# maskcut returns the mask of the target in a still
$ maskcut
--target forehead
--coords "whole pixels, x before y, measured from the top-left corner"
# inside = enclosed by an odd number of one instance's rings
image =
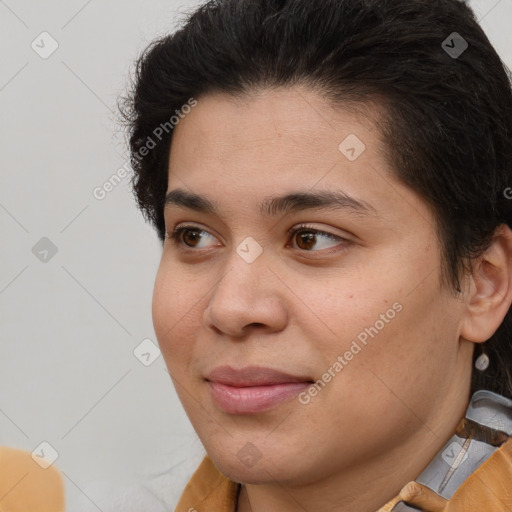
[[[349,135],[355,135],[368,146],[381,146],[378,132],[375,128],[375,119],[381,115],[381,111],[376,104],[344,105],[335,105],[315,91],[299,86],[291,88],[269,89],[259,90],[236,96],[220,93],[210,94],[199,99],[198,104],[179,124],[175,129],[174,138],[178,150],[192,149],[195,153],[206,154],[213,152],[217,155],[229,155],[234,151],[258,154],[268,157],[271,152],[261,153],[263,148],[282,149],[273,157],[278,158],[281,153],[292,149],[297,158],[311,159],[321,155],[339,158],[339,144]],[[184,142],[187,147],[181,147]]]
[[[197,106],[179,122],[174,131],[170,154],[169,169],[173,171],[201,172],[203,176],[212,172],[230,172],[235,176],[249,177],[251,171],[262,172],[266,169],[275,178],[295,172],[296,178],[301,170],[316,168],[316,174],[326,173],[335,165],[343,165],[347,173],[360,167],[356,160],[351,161],[340,150],[340,144],[345,140],[354,141],[364,161],[371,154],[374,160],[381,160],[382,146],[370,114],[366,116],[335,107],[317,93],[307,89],[290,88],[284,89],[256,91],[248,95],[234,96],[220,93],[212,94],[199,98]]]

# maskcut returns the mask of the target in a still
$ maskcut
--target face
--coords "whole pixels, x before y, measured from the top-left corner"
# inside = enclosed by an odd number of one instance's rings
[[[153,320],[160,347],[180,399],[193,426],[212,459],[225,474],[238,481],[255,484],[277,479],[285,482],[306,483],[385,455],[408,441],[431,440],[440,420],[441,397],[459,396],[469,390],[469,351],[462,358],[459,334],[463,309],[448,289],[440,286],[440,250],[432,212],[421,198],[394,178],[374,121],[378,108],[366,104],[365,115],[333,106],[313,90],[296,87],[255,92],[243,98],[214,94],[200,98],[196,107],[176,126],[169,162],[168,203],[165,208],[166,238],[154,289]],[[221,365],[242,371],[239,382],[223,383],[210,376]],[[288,373],[297,379],[277,379],[271,370]],[[267,368],[255,373],[244,371],[249,365]],[[461,418],[464,408],[446,416]]]

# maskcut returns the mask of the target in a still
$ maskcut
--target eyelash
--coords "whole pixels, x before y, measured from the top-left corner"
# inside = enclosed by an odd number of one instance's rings
[[[191,251],[198,252],[202,250],[185,245],[181,239],[181,234],[188,230],[200,233],[207,233],[213,236],[205,230],[196,226],[190,225],[184,225],[176,228],[170,233],[166,233],[166,238],[181,249],[185,251]],[[327,232],[313,228],[306,224],[301,224],[288,230],[287,233],[291,239],[299,233],[303,231],[313,233],[316,235],[323,235],[327,238],[338,241],[344,245],[350,244],[349,240]],[[303,252],[309,252],[313,253],[318,252],[339,252],[340,248],[334,247],[321,250],[307,250],[293,247],[293,248]],[[201,248],[204,250],[208,250],[210,248]]]

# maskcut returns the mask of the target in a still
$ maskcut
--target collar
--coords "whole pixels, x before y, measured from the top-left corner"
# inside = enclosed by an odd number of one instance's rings
[[[432,460],[415,481],[425,486],[444,499],[449,500],[467,479],[473,473],[512,435],[512,400],[487,390],[478,390],[472,396],[465,417],[459,423],[454,434]],[[406,512],[418,510],[396,499],[379,511]]]

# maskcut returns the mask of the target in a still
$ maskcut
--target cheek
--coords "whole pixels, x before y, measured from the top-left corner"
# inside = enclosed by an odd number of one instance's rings
[[[192,345],[191,341],[184,344],[183,340],[192,339],[193,333],[197,328],[199,322],[200,308],[204,306],[197,295],[197,290],[192,283],[186,284],[174,267],[171,272],[166,265],[162,263],[156,276],[152,301],[152,318],[156,336],[165,359],[172,355],[173,365],[176,367],[180,360],[186,359]]]
[[[368,390],[372,382],[376,387],[374,394],[386,395],[386,385],[377,379],[380,375],[384,381],[397,390],[418,389],[420,384],[428,388],[432,379],[448,370],[453,361],[455,343],[451,343],[456,335],[456,320],[447,313],[453,306],[440,295],[436,283],[437,273],[433,274],[417,287],[419,271],[411,266],[381,266],[372,273],[367,270],[366,275],[356,273],[337,281],[317,282],[315,286],[297,286],[294,290],[297,296],[304,298],[306,316],[312,321],[300,321],[304,341],[309,344],[309,349],[320,356],[323,364],[316,368],[319,376],[331,369],[331,373],[342,376],[333,379],[344,393],[355,387]],[[340,363],[338,356],[344,358]]]
[[[166,331],[170,330],[175,322],[176,309],[175,298],[172,292],[176,285],[175,283],[169,281],[167,274],[164,269],[163,264],[161,262],[154,284],[152,300],[152,318],[155,332],[161,346],[164,341]]]
[[[331,361],[335,361],[338,354],[344,357],[343,369],[334,380],[331,398],[336,401],[353,403],[355,416],[351,416],[353,421],[360,414],[362,418],[370,409],[377,417],[388,418],[382,421],[382,428],[393,429],[398,419],[411,427],[418,419],[427,421],[422,412],[431,410],[438,396],[445,392],[451,380],[451,374],[457,358],[456,323],[444,310],[449,311],[448,303],[443,309],[442,300],[439,296],[437,304],[431,300],[436,294],[429,288],[412,295],[399,297],[397,301],[385,304],[382,299],[367,304],[371,315],[351,318],[346,315],[339,318],[338,323],[342,329],[342,322],[350,322],[351,332],[349,338],[343,336],[344,350],[331,351]]]
[[[349,350],[352,341],[358,339],[363,343],[365,339],[371,339],[367,331],[374,330],[376,322],[378,331],[389,331],[391,326],[399,321],[401,305],[395,304],[397,295],[395,287],[390,287],[389,291],[383,286],[376,288],[374,279],[364,279],[359,276],[351,276],[343,279],[328,279],[324,282],[319,280],[302,282],[302,286],[295,285],[294,294],[301,299],[295,303],[300,307],[300,328],[304,331],[303,341],[312,343],[316,352],[327,355],[331,358],[335,355],[343,354],[345,350]]]

